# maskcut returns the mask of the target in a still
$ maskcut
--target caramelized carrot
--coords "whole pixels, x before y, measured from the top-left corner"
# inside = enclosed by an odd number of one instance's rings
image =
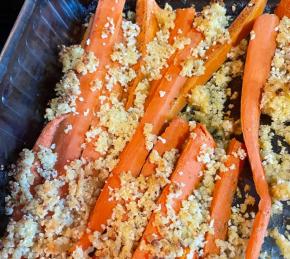
[[[67,118],[60,125],[55,136],[54,142],[56,145],[56,151],[58,154],[58,160],[56,164],[56,168],[59,174],[64,174],[64,166],[69,161],[80,157],[82,151],[81,146],[85,138],[85,134],[89,128],[93,115],[93,111],[98,101],[99,91],[91,92],[91,83],[97,79],[103,81],[106,72],[105,65],[109,63],[110,55],[121,25],[122,17],[122,11],[126,0],[113,1],[105,0],[100,0],[96,12],[94,16],[94,20],[92,24],[92,28],[89,34],[90,44],[85,44],[85,52],[93,52],[99,61],[99,66],[95,72],[84,75],[79,75],[81,95],[85,101],[76,100],[76,110],[77,114],[68,114]],[[64,134],[64,130],[68,125],[72,126],[72,130],[68,134]],[[112,27],[110,31],[106,31],[108,37],[105,38],[101,36],[108,27]]]
[[[184,9],[177,9],[176,12],[175,25],[174,29],[170,32],[169,44],[173,45],[175,40],[178,36],[181,37],[183,36],[186,37],[187,33],[191,30],[195,15],[195,9],[191,8],[188,8]],[[152,81],[150,85],[149,93],[146,99],[145,106],[145,110],[156,92],[156,90],[161,82],[162,78],[161,79]],[[170,65],[173,61],[176,53],[171,56],[167,62]],[[164,75],[168,69],[168,67],[166,67],[161,70],[161,75]]]
[[[199,85],[203,85],[210,79],[214,72],[216,72],[225,61],[229,52],[233,46],[235,46],[244,38],[249,34],[252,27],[254,21],[258,16],[262,14],[266,4],[267,0],[252,0],[244,9],[234,21],[229,28],[230,37],[231,41],[222,45],[220,44],[212,47],[208,50],[206,56],[209,58],[204,62],[205,71],[203,75],[198,76],[194,76],[188,79],[186,83],[183,88],[181,93],[170,112],[168,118],[172,118],[176,116],[185,106],[187,101],[187,96],[193,88]]]
[[[210,217],[213,222],[214,234],[206,233],[206,240],[204,250],[204,256],[205,258],[210,255],[219,255],[219,249],[214,241],[219,240],[225,240],[227,233],[227,228],[228,222],[230,218],[233,199],[237,186],[239,174],[242,170],[243,166],[243,161],[237,155],[238,151],[244,147],[240,142],[233,138],[230,143],[227,152],[227,158],[224,164],[228,171],[220,171],[219,176],[220,178],[215,184],[213,195],[213,199],[211,203],[210,213]]]
[[[100,105],[106,105],[104,104],[108,103],[111,105],[109,97],[112,95],[116,96],[120,99],[122,99],[123,95],[123,89],[119,83],[118,81],[112,88],[111,92],[105,87],[101,90],[102,92],[102,96],[105,96],[106,98],[103,103],[96,106],[94,111],[94,115],[91,122],[90,127],[91,129],[99,127],[106,131],[107,129],[104,128],[100,126],[100,120],[98,116],[96,114],[99,110],[100,109]],[[92,161],[97,159],[104,155],[105,154],[101,154],[95,149],[95,144],[98,138],[98,136],[96,136],[92,138],[90,142],[85,142],[85,147],[83,151],[81,156],[87,161]],[[122,30],[120,30],[118,36],[116,40],[116,43],[122,42],[124,39]],[[110,60],[108,64],[111,66],[119,66],[119,64]]]
[[[143,58],[145,57],[147,48],[147,44],[153,40],[158,29],[158,25],[157,20],[155,14],[160,11],[159,7],[154,0],[138,0],[136,6],[136,22],[139,26],[141,30],[139,36],[138,34],[137,43],[138,49],[141,54],[141,57],[138,63],[135,65],[136,77],[129,86],[127,103],[126,104],[126,110],[133,106],[134,101],[135,97],[135,90],[139,83],[145,77],[141,71],[141,67],[144,62]]]
[[[33,152],[36,153],[40,151],[40,147],[50,148],[52,146],[54,137],[60,124],[67,116],[65,115],[56,118],[48,123],[44,128],[41,133],[33,147]],[[34,193],[34,187],[42,182],[43,179],[37,171],[37,167],[39,166],[39,161],[35,161],[31,169],[31,173],[33,173],[34,177],[34,181],[32,186],[31,187],[31,193]]]
[[[290,0],[281,0],[279,4],[275,10],[275,14],[282,19],[285,16],[290,17]]]
[[[195,138],[190,137],[179,159],[178,160],[177,165],[170,179],[172,184],[167,185],[162,192],[157,202],[161,207],[160,213],[166,217],[167,212],[166,205],[169,193],[170,195],[171,186],[179,184],[181,191],[178,196],[171,201],[172,207],[177,214],[182,206],[182,201],[187,199],[187,198],[196,188],[200,181],[202,177],[200,173],[204,168],[205,165],[200,161],[198,161],[198,157],[202,146],[206,145],[212,148],[216,145],[215,144],[213,139],[204,126],[199,124],[194,130]],[[151,239],[155,236],[161,236],[157,229],[154,225],[156,214],[157,213],[153,212],[146,228],[141,239],[141,242],[146,242]],[[140,245],[134,253],[133,258],[134,259],[150,258],[150,255],[145,251],[141,250]]]
[[[161,136],[161,139],[157,141],[152,151],[157,151],[160,156],[163,156],[165,152],[172,150],[174,148],[181,150],[181,149],[187,138],[189,134],[189,127],[188,122],[177,116],[177,118],[173,120],[172,121]],[[152,175],[155,171],[156,165],[150,162],[150,161],[149,157],[148,157],[142,169],[141,173],[145,176],[147,176]]]
[[[161,97],[158,92],[156,93],[139,124],[130,142],[126,145],[119,158],[119,162],[112,172],[99,196],[94,209],[89,220],[88,227],[91,231],[102,231],[101,226],[105,224],[112,214],[113,209],[117,205],[117,201],[108,201],[110,196],[110,188],[115,189],[120,187],[120,180],[119,175],[123,172],[130,172],[134,176],[138,176],[149,152],[146,148],[146,138],[144,134],[144,128],[145,124],[152,124],[152,134],[159,135],[166,120],[166,117],[173,101],[178,95],[182,86],[186,79],[180,75],[182,68],[180,64],[188,57],[192,48],[196,46],[201,41],[202,35],[198,32],[193,30],[187,35],[191,40],[191,44],[187,45],[183,50],[180,50],[173,63],[167,71],[172,78],[170,82],[164,78],[159,85],[158,91],[162,91],[165,92],[165,96]],[[87,234],[85,234],[77,245],[86,248],[90,245],[90,242]]]
[[[242,129],[252,171],[254,181],[257,192],[260,197],[259,210],[255,218],[251,236],[246,251],[246,259],[258,258],[261,247],[263,242],[270,216],[271,200],[265,175],[260,156],[259,139],[260,113],[260,105],[261,93],[269,75],[271,63],[276,47],[276,35],[275,28],[279,23],[278,17],[274,15],[265,14],[256,19],[253,29],[254,38],[250,42],[248,48],[245,66],[243,81],[241,107],[241,115]]]

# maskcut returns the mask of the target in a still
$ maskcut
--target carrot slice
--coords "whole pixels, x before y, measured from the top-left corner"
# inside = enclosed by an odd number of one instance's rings
[[[183,119],[179,117],[177,117],[172,121],[161,136],[161,138],[155,145],[152,151],[157,151],[160,156],[163,156],[165,152],[172,150],[174,148],[176,148],[180,150],[185,142],[189,134],[189,126],[187,122]],[[150,162],[150,161],[149,157],[148,157],[143,167],[141,172],[144,176],[148,176],[153,174],[155,171],[156,165]]]
[[[85,134],[89,128],[93,115],[93,111],[98,101],[99,91],[91,92],[91,83],[97,79],[103,81],[106,72],[105,65],[109,63],[110,55],[121,25],[122,17],[122,11],[126,0],[113,1],[105,0],[100,0],[95,14],[91,30],[89,35],[90,43],[85,45],[85,52],[93,52],[99,61],[99,65],[97,71],[79,76],[81,95],[85,101],[76,100],[76,110],[77,114],[68,114],[68,116],[61,124],[55,137],[54,142],[56,145],[56,151],[58,154],[58,160],[55,167],[60,175],[64,173],[64,165],[66,165],[68,161],[79,158],[82,150],[80,145],[84,142]],[[72,130],[67,134],[63,134],[64,130],[67,126],[71,126]],[[105,38],[101,36],[108,27],[110,30]]]
[[[275,15],[265,14],[256,19],[253,29],[255,38],[249,42],[245,66],[243,81],[241,105],[241,121],[243,134],[252,170],[254,182],[257,192],[260,197],[259,210],[255,218],[251,236],[248,245],[246,253],[246,258],[258,258],[261,247],[263,242],[270,216],[271,200],[265,175],[261,160],[259,146],[260,107],[261,92],[270,72],[271,63],[276,47],[276,35],[275,28],[279,23],[279,18]]]
[[[168,117],[171,118],[175,117],[185,106],[187,102],[187,96],[193,88],[199,85],[204,85],[226,60],[228,54],[232,47],[236,45],[244,38],[249,34],[252,27],[254,21],[258,16],[262,14],[266,4],[267,0],[252,0],[243,10],[231,25],[229,28],[231,42],[223,45],[219,44],[210,48],[207,52],[206,56],[209,58],[204,63],[205,70],[204,74],[199,76],[194,76],[188,79],[186,83],[183,88],[181,93],[170,112]]]
[[[212,148],[215,146],[214,140],[203,125],[198,124],[194,130],[195,136],[194,138],[190,137],[179,159],[178,160],[177,165],[170,179],[172,184],[167,185],[162,192],[157,202],[161,207],[160,213],[166,217],[167,212],[166,205],[168,197],[170,193],[171,185],[175,184],[179,184],[181,187],[181,191],[177,197],[171,201],[172,207],[177,214],[182,206],[182,201],[186,199],[196,188],[200,181],[202,177],[200,173],[204,168],[205,165],[200,161],[198,161],[198,158],[201,148],[205,145]],[[146,228],[141,239],[141,242],[146,242],[151,239],[155,236],[161,236],[157,229],[154,225],[156,214],[157,213],[153,212]],[[140,245],[134,253],[133,258],[134,259],[150,258],[150,255],[145,251],[140,249]]]
[[[215,254],[219,254],[219,249],[216,245],[215,240],[225,240],[227,232],[227,228],[228,220],[230,219],[232,202],[237,186],[239,174],[242,170],[243,166],[243,161],[237,155],[238,151],[243,148],[243,144],[233,138],[230,142],[227,152],[227,158],[224,164],[226,168],[228,168],[227,172],[221,171],[218,173],[220,178],[215,184],[213,195],[213,199],[211,203],[210,215],[213,222],[214,234],[206,233],[206,240],[204,250],[204,257]]]
[[[127,101],[126,106],[126,110],[133,106],[134,101],[135,97],[135,90],[139,83],[144,77],[143,73],[141,71],[141,67],[144,62],[143,59],[146,54],[147,44],[153,40],[158,29],[158,25],[157,20],[155,16],[156,12],[160,11],[159,7],[155,1],[156,0],[138,0],[136,6],[136,22],[139,26],[141,30],[137,38],[137,43],[139,52],[141,53],[141,57],[139,62],[135,65],[136,77],[131,83],[129,87]]]
[[[119,175],[123,172],[131,172],[131,175],[138,176],[149,152],[146,148],[146,138],[144,134],[144,127],[147,123],[152,125],[152,134],[159,135],[166,120],[166,116],[174,99],[178,96],[180,90],[186,79],[180,75],[182,68],[180,64],[187,58],[190,53],[192,47],[195,47],[201,41],[202,35],[193,29],[188,36],[191,40],[191,44],[187,45],[183,50],[180,50],[175,60],[168,70],[167,72],[173,78],[170,82],[164,78],[161,82],[158,90],[165,92],[165,96],[162,97],[158,94],[155,95],[139,124],[130,142],[126,145],[119,158],[119,162],[112,172],[99,196],[94,209],[89,220],[88,227],[91,231],[102,231],[102,225],[106,224],[107,220],[111,217],[113,209],[117,205],[116,201],[112,201],[108,202],[111,188],[115,189],[120,187],[120,180]],[[90,245],[88,234],[85,233],[77,245],[86,248]]]
[[[281,0],[279,4],[275,10],[275,14],[282,19],[285,16],[290,17],[290,0]]]
[[[188,8],[184,9],[177,9],[176,11],[175,26],[173,30],[171,31],[169,40],[169,44],[173,45],[175,40],[177,36],[182,36],[186,37],[187,33],[191,30],[195,15],[195,9],[191,8]],[[148,95],[145,102],[145,111],[152,99],[162,79],[161,77],[161,79],[152,81],[150,84],[149,94]],[[171,56],[167,62],[170,65],[173,61],[176,53]],[[168,67],[166,67],[161,70],[161,75],[164,75],[168,69]]]

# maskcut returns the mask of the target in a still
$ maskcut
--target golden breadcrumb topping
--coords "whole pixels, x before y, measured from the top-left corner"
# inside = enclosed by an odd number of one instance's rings
[[[243,70],[243,63],[242,58],[245,53],[247,46],[247,41],[243,40],[240,44],[231,51],[228,56],[228,61],[222,65],[220,69],[216,72],[208,82],[204,85],[194,87],[188,97],[189,106],[188,107],[188,117],[189,117],[206,125],[210,132],[219,138],[224,140],[229,138],[232,133],[236,132],[237,123],[231,116],[230,108],[225,106],[227,99],[231,98],[236,99],[238,94],[237,92],[232,92],[229,85],[233,78],[236,78],[242,76]]]
[[[114,208],[112,216],[107,222],[106,226],[103,227],[103,233],[97,232],[92,233],[90,238],[92,242],[94,249],[96,249],[95,255],[98,257],[121,258],[130,258],[138,244],[138,240],[140,239],[152,212],[158,209],[156,201],[161,192],[162,188],[168,183],[168,179],[174,167],[177,156],[177,150],[173,149],[167,152],[161,158],[157,152],[154,161],[157,167],[154,174],[150,176],[146,177],[142,175],[136,178],[129,173],[124,173],[120,175],[121,187],[118,189],[111,189],[110,197],[109,200],[114,200],[118,201],[118,205]]]
[[[193,24],[194,27],[203,34],[204,38],[199,44],[196,48],[192,49],[191,57],[190,57],[184,62],[182,71],[180,75],[190,77],[203,75],[205,71],[204,62],[207,58],[206,53],[209,48],[218,44],[223,44],[229,40],[229,33],[226,28],[228,25],[229,17],[226,16],[226,9],[220,2],[216,2],[204,7],[204,9],[196,17]]]

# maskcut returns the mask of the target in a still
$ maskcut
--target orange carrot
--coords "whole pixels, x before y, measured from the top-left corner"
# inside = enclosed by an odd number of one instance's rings
[[[187,33],[191,30],[195,15],[195,9],[191,8],[188,8],[184,9],[177,9],[176,12],[175,25],[174,29],[170,32],[169,44],[173,45],[175,40],[178,36],[181,37],[183,36],[186,37]],[[156,90],[158,87],[160,83],[162,78],[161,79],[152,81],[150,85],[149,93],[146,99],[145,106],[145,110],[156,92]],[[170,64],[173,62],[176,53],[175,53],[168,59],[167,63]],[[169,67],[164,67],[166,68],[163,68],[160,74],[163,75],[165,74],[168,68]]]
[[[219,253],[219,249],[216,245],[215,240],[225,240],[227,232],[227,228],[228,220],[230,219],[232,203],[233,199],[237,186],[239,174],[242,170],[243,166],[243,161],[237,155],[238,151],[244,147],[240,142],[233,138],[230,143],[227,152],[227,158],[224,164],[227,169],[227,172],[221,171],[219,173],[220,178],[215,184],[213,195],[213,199],[211,203],[210,213],[210,217],[213,222],[214,234],[206,233],[206,240],[204,250],[204,257],[215,254],[218,255]]]
[[[152,151],[157,151],[160,156],[163,156],[165,152],[172,150],[173,148],[177,148],[179,150],[181,149],[187,138],[189,134],[189,127],[188,122],[179,117],[178,116],[177,118],[172,121],[161,136],[161,139],[157,141]],[[149,157],[148,157],[143,167],[141,172],[144,176],[148,176],[153,174],[155,171],[156,165],[150,162],[150,161]]]
[[[76,100],[76,110],[77,114],[68,114],[68,116],[61,124],[57,131],[54,141],[58,155],[58,160],[56,164],[56,168],[59,174],[64,174],[64,166],[69,161],[80,157],[82,149],[80,145],[84,142],[85,134],[89,128],[93,115],[93,111],[98,101],[99,91],[91,92],[91,83],[97,79],[103,81],[106,72],[105,65],[109,63],[110,55],[121,25],[122,17],[122,11],[126,0],[113,1],[105,0],[100,0],[95,14],[91,30],[89,35],[90,43],[85,45],[85,52],[93,52],[99,61],[99,65],[96,72],[79,75],[81,95],[85,101]],[[68,134],[64,134],[64,130],[68,125],[72,126],[72,130]],[[104,29],[109,37],[105,38],[101,36],[104,32]],[[107,31],[108,26],[111,30]]]
[[[290,17],[290,0],[281,0],[279,4],[275,10],[275,14],[282,19],[285,16]]]
[[[147,49],[147,44],[153,40],[158,29],[158,25],[157,20],[155,14],[160,11],[159,7],[154,0],[138,0],[136,6],[136,22],[139,26],[141,30],[139,36],[138,34],[137,43],[138,49],[141,54],[141,57],[138,63],[135,65],[136,77],[131,83],[129,87],[127,103],[126,104],[126,109],[132,107],[134,102],[135,96],[135,90],[139,83],[143,78],[144,76],[140,68],[144,62],[143,58],[145,57]]]
[[[119,158],[119,162],[112,172],[99,196],[94,209],[89,220],[88,227],[91,231],[102,231],[102,225],[106,224],[107,220],[111,217],[113,209],[117,204],[116,200],[108,202],[110,195],[109,189],[115,189],[120,187],[120,180],[119,175],[123,172],[130,172],[134,176],[138,176],[149,152],[146,148],[146,138],[144,134],[144,128],[145,124],[152,124],[152,134],[159,135],[166,120],[166,117],[173,101],[178,95],[182,86],[186,79],[180,75],[182,68],[180,64],[188,57],[192,48],[196,46],[201,40],[202,36],[199,32],[193,30],[187,35],[191,40],[191,44],[187,45],[183,50],[180,50],[173,63],[169,68],[167,72],[173,78],[170,82],[164,78],[161,82],[158,90],[165,92],[165,96],[161,97],[158,92],[152,100],[138,126],[130,142],[126,145]],[[90,245],[90,242],[87,234],[85,234],[77,245],[86,248]]]
[[[177,214],[182,206],[182,201],[187,199],[187,198],[196,188],[200,181],[202,177],[200,173],[204,168],[205,165],[200,161],[198,161],[198,157],[202,146],[206,145],[212,148],[216,145],[215,144],[213,139],[204,126],[199,124],[194,130],[195,138],[190,137],[179,159],[178,160],[177,165],[170,179],[171,183],[166,186],[162,192],[157,202],[161,207],[160,213],[166,217],[167,212],[166,205],[168,197],[170,193],[171,187],[176,185],[181,186],[180,189],[181,191],[179,195],[171,201],[172,207]],[[156,236],[161,236],[157,229],[154,225],[156,214],[157,213],[153,212],[141,239],[140,243],[145,242],[148,240],[156,239]],[[133,258],[134,259],[150,258],[150,255],[145,251],[141,250],[140,245],[134,253]]]
[[[52,146],[54,137],[60,124],[67,116],[65,115],[56,118],[48,123],[44,128],[41,133],[33,147],[33,152],[36,153],[40,151],[40,147],[50,148]],[[34,176],[34,181],[32,185],[30,190],[33,195],[34,192],[34,187],[42,182],[43,179],[37,171],[37,167],[39,166],[39,161],[35,161],[32,167],[31,168],[31,172]]]
[[[104,155],[99,153],[96,149],[95,144],[98,138],[98,136],[96,136],[92,138],[90,142],[85,142],[85,147],[83,151],[81,156],[87,161],[90,161],[95,160],[99,158]],[[122,99],[123,95],[123,89],[119,83],[118,81],[112,88],[111,92],[105,87],[102,88],[102,96],[105,96],[106,98],[103,103],[96,106],[94,112],[92,113],[97,114],[95,113],[99,111],[101,105],[108,103],[110,104],[110,100],[109,98],[112,94],[119,98],[120,99]],[[90,124],[91,129],[95,128],[100,127],[100,121],[99,117],[96,115],[94,115]],[[116,43],[122,42],[124,38],[122,30],[120,30],[117,39],[116,38]],[[119,64],[110,60],[108,64],[111,66],[119,66]],[[108,130],[102,127],[101,127],[104,131]]]
[[[252,170],[254,182],[257,192],[260,197],[259,210],[255,218],[251,236],[246,251],[246,258],[258,258],[261,247],[263,242],[270,216],[271,200],[265,175],[260,156],[259,139],[260,113],[260,105],[261,93],[269,75],[271,63],[276,47],[276,36],[275,27],[279,24],[279,20],[277,16],[268,14],[264,14],[257,19],[253,27],[254,39],[250,41],[247,54],[243,80],[241,107],[241,114],[242,130]]]
[[[182,90],[182,91],[171,110],[168,118],[172,118],[176,116],[185,106],[187,102],[187,96],[193,88],[199,85],[203,85],[210,79],[214,72],[216,72],[225,61],[229,52],[233,46],[237,45],[239,42],[249,34],[252,27],[254,21],[258,16],[262,14],[266,4],[267,0],[252,0],[244,9],[231,25],[229,28],[231,42],[223,44],[224,45],[219,44],[210,48],[207,52],[206,56],[208,57],[204,64],[205,70],[204,74],[199,76],[194,76],[188,79]]]

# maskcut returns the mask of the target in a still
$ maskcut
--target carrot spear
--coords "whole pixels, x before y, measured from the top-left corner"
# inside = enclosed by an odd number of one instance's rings
[[[265,236],[270,216],[271,200],[265,175],[261,160],[259,142],[260,110],[260,105],[261,93],[269,75],[272,60],[276,46],[276,38],[277,32],[274,30],[279,23],[279,18],[275,15],[265,14],[256,19],[252,33],[252,39],[249,44],[247,54],[244,73],[242,90],[241,111],[241,121],[243,134],[253,175],[254,182],[257,192],[260,197],[259,210],[255,218],[253,228],[247,248],[246,253],[246,259],[255,259],[259,257],[260,250]]]
[[[204,256],[205,258],[210,255],[219,255],[219,249],[214,241],[219,240],[225,240],[227,232],[227,228],[228,222],[230,218],[233,198],[237,187],[238,179],[239,175],[242,170],[243,166],[243,160],[237,155],[239,151],[243,149],[243,144],[236,140],[237,139],[232,139],[229,144],[227,152],[227,158],[224,163],[226,170],[225,172],[220,170],[219,175],[220,179],[215,183],[213,194],[213,199],[211,203],[210,213],[210,217],[213,222],[213,227],[214,229],[213,234],[209,233],[206,234],[206,240],[204,250]]]

